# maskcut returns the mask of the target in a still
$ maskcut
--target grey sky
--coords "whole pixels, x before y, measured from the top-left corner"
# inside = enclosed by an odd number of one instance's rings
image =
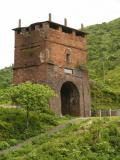
[[[32,23],[47,20],[48,18],[48,13],[52,13],[52,21],[58,22],[63,24],[63,20],[65,16],[68,20],[68,26],[76,28],[80,28],[82,22],[85,26],[88,25],[104,22],[107,22],[120,17],[120,0],[18,0],[1,0],[0,3],[0,68],[3,68],[12,64],[14,60],[14,32],[10,29],[17,27],[18,23],[18,19],[21,18],[22,20],[22,26],[26,26]]]

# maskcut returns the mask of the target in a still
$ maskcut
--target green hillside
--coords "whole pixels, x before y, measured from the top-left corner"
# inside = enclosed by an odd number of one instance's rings
[[[16,146],[16,151],[3,152],[5,154],[1,155],[0,160],[119,160],[120,158],[120,131],[119,129],[120,125],[119,118],[101,118],[77,119],[73,122],[67,123],[65,128],[60,128],[62,129],[54,133],[48,132],[45,134],[40,135],[34,138],[31,143],[27,142],[24,146],[17,148]]]
[[[107,76],[110,70],[114,70],[116,67],[120,66],[120,19],[117,19],[108,23],[104,23],[91,26],[90,26],[86,28],[89,33],[88,38],[88,56],[90,72],[91,77],[95,79],[94,74],[96,75],[96,79],[99,78],[99,79],[104,80],[104,73],[105,71],[105,75]],[[107,81],[109,81],[109,78],[108,80],[106,76],[105,79]],[[117,72],[118,73],[119,69]],[[103,73],[103,69],[104,71]]]
[[[88,62],[89,74],[91,81],[92,102],[92,106],[95,108],[118,108],[120,107],[119,102],[120,104],[120,18],[107,23],[105,23],[93,25],[85,28],[85,32],[86,31],[89,33],[88,38],[88,42],[87,46],[88,50]]]
[[[27,130],[26,125],[26,112],[24,109],[8,108],[0,108],[0,150],[2,150],[8,148],[13,145],[17,144],[29,138],[39,134],[43,133],[48,129],[59,124],[59,118],[53,114],[49,113],[40,113],[40,114],[33,112],[30,113],[30,115],[29,119],[30,119],[29,127]]]

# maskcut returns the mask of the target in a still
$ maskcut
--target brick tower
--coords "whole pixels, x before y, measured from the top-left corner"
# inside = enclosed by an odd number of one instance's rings
[[[27,81],[31,81],[35,83],[48,84],[57,93],[57,97],[53,98],[50,103],[51,103],[51,107],[56,114],[62,115],[69,114],[75,116],[83,116],[81,117],[89,116],[90,112],[90,98],[88,78],[88,74],[87,70],[81,68],[86,65],[86,33],[82,31],[67,27],[67,22],[65,19],[65,26],[51,21],[51,17],[49,17],[49,21],[34,23],[27,27],[21,27],[19,20],[19,27],[14,29],[15,33],[15,54],[13,72],[13,83],[18,84]]]

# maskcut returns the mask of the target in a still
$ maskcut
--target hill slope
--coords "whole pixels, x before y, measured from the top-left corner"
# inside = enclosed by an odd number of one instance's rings
[[[102,80],[105,79],[103,78],[104,76],[103,69],[105,70],[105,74],[107,77],[107,75],[110,70],[114,70],[116,67],[120,66],[120,19],[116,19],[108,23],[104,23],[91,26],[90,26],[86,28],[89,33],[88,40],[88,57],[90,70],[90,72],[92,76],[92,71],[95,72],[95,73],[97,77],[98,78]],[[106,79],[104,80],[109,80],[105,77]],[[104,62],[104,67],[103,65]],[[119,69],[118,71],[120,71]]]
[[[88,38],[88,42],[87,46],[88,50],[88,66],[89,70],[90,78],[92,81],[91,85],[93,102],[92,104],[94,108],[98,107],[99,108],[119,108],[120,106],[119,104],[120,100],[120,18],[107,23],[104,23],[90,26],[84,29],[89,33]]]
[[[120,141],[119,122],[119,118],[93,118],[89,119],[80,119],[66,126],[66,128],[60,130],[59,132],[51,134],[45,134],[36,138],[34,138],[31,144],[26,145],[22,147],[16,151],[13,151],[7,154],[1,155],[0,160],[114,160],[119,160],[120,156]]]

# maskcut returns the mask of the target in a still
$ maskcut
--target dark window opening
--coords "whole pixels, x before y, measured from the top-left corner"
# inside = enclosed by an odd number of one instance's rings
[[[55,24],[50,23],[50,28],[57,30],[59,29],[59,26]]]
[[[62,27],[62,31],[66,33],[72,34],[72,30],[66,27]]]
[[[76,36],[78,36],[85,37],[85,36],[82,32],[76,31]]]
[[[35,26],[31,26],[31,30],[35,30]]]
[[[17,30],[17,34],[21,34],[21,30]]]
[[[25,31],[28,35],[30,32],[29,33],[29,28],[26,28]]]
[[[26,28],[26,31],[29,32],[29,28]]]
[[[71,56],[68,52],[66,55],[66,61],[67,63],[71,63]]]
[[[39,28],[42,28],[42,24],[39,24]]]

